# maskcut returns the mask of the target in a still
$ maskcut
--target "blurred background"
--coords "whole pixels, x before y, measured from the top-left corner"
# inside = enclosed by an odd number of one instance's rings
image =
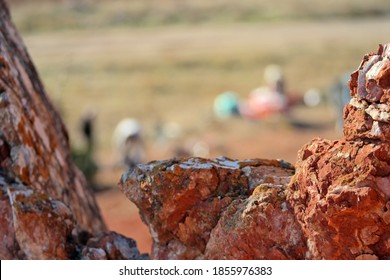
[[[142,252],[150,251],[150,238],[146,228],[141,224],[136,208],[118,190],[116,186],[122,173],[129,167],[140,162],[186,156],[218,157],[222,155],[237,159],[254,158],[276,158],[295,163],[298,150],[314,137],[336,139],[342,135],[342,109],[349,96],[347,84],[350,75],[359,65],[364,54],[377,50],[378,43],[388,43],[390,26],[390,7],[387,0],[334,0],[324,1],[302,0],[269,1],[265,0],[105,0],[8,0],[13,20],[23,39],[51,99],[62,115],[69,131],[74,158],[96,191],[98,201],[105,219],[110,228],[136,240]]]

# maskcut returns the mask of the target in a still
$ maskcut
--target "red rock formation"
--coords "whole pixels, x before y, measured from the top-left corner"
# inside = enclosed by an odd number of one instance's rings
[[[81,258],[94,260],[98,259],[107,260],[145,260],[149,258],[147,254],[140,254],[136,246],[136,242],[135,241],[117,233],[113,232],[109,232],[100,235],[96,237],[90,238],[87,243],[83,248],[81,252]]]
[[[378,52],[365,56],[359,68],[351,77],[350,86],[352,98],[345,110],[344,138],[336,141],[314,139],[299,151],[296,171],[286,162],[274,160],[256,160],[236,161],[224,158],[209,160],[197,158],[156,162],[137,166],[121,178],[121,190],[139,207],[142,218],[149,227],[154,241],[152,257],[158,259],[390,259],[390,62],[390,44],[379,47]],[[0,0],[0,233],[1,238],[0,259],[143,259],[147,257],[139,254],[134,241],[118,234],[106,231],[91,190],[87,186],[84,178],[71,161],[66,129],[48,98],[26,51],[11,22],[4,2]]]
[[[47,97],[43,86],[23,44],[10,20],[8,10],[2,0],[0,6],[0,40],[1,44],[0,53],[0,143],[1,156],[0,161],[0,168],[6,170],[25,184],[30,186],[35,190],[43,191],[53,198],[61,200],[70,207],[81,227],[86,230],[100,231],[105,229],[91,190],[87,186],[84,177],[71,161],[67,131],[57,112]]]
[[[377,53],[372,53],[365,56],[357,71],[352,74],[350,82],[351,97],[351,101],[346,107],[344,119],[345,118],[344,133],[347,140],[369,139],[378,140],[386,142],[390,141],[390,57],[390,44],[381,45]]]
[[[351,75],[350,86],[352,99],[345,109],[345,121],[344,130],[345,138],[337,141],[329,141],[321,139],[315,139],[310,143],[304,146],[299,153],[296,173],[291,182],[291,189],[287,200],[293,205],[297,217],[307,238],[308,250],[308,257],[316,259],[390,259],[390,114],[390,43],[380,47],[377,53],[372,53],[365,56],[357,71]]]
[[[1,238],[0,249],[0,259],[124,259],[147,258],[139,254],[134,241],[112,232],[106,232],[106,227],[101,217],[92,190],[88,187],[84,177],[71,160],[67,131],[59,115],[49,100],[23,44],[11,22],[8,10],[4,2],[0,0],[0,234]]]
[[[103,260],[110,259],[147,259],[148,255],[141,255],[137,249],[135,241],[113,232],[92,233],[80,230],[70,208],[61,201],[49,197],[46,193],[35,190],[29,186],[24,185],[16,179],[9,176],[0,171],[0,233],[2,237],[2,242],[0,248],[0,259],[99,259]]]
[[[351,75],[350,86],[352,99],[345,109],[344,138],[336,141],[314,139],[299,151],[296,174],[290,166],[278,161],[255,160],[235,161],[224,159],[209,160],[192,158],[181,161],[171,160],[140,165],[123,176],[120,184],[123,192],[139,207],[141,216],[150,229],[154,241],[152,257],[159,259],[378,259],[390,259],[390,63],[390,43],[379,48],[378,52],[365,56],[358,70]]]
[[[123,176],[121,187],[126,196],[138,206],[142,218],[149,227],[154,241],[152,257],[158,259],[196,259],[211,258],[221,259],[250,258],[268,258],[287,259],[304,258],[305,246],[302,233],[290,207],[285,202],[285,187],[294,171],[292,166],[282,161],[272,160],[258,160],[236,161],[225,158],[210,160],[194,158],[180,161],[174,160],[155,162],[139,166]],[[288,234],[292,241],[279,242],[285,235],[281,231],[278,235],[268,236],[274,230],[283,230]]]
[[[223,213],[217,225],[212,231],[206,250],[205,255],[205,259],[304,259],[306,250],[305,240],[301,229],[289,204],[285,202],[286,193],[286,189],[285,185],[276,185],[272,183],[260,184],[248,198],[231,203]]]

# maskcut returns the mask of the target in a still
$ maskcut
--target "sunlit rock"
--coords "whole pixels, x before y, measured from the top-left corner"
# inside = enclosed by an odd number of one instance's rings
[[[390,44],[380,46],[378,52],[366,55],[357,71],[352,74],[349,84],[352,98],[344,113],[344,138],[334,141],[315,138],[299,151],[295,172],[292,166],[282,161],[270,160],[254,160],[238,161],[222,158],[211,160],[196,158],[155,162],[139,165],[122,176],[120,187],[127,197],[138,206],[142,219],[148,226],[153,238],[152,258],[160,259],[390,259],[390,124],[389,119],[390,107]]]

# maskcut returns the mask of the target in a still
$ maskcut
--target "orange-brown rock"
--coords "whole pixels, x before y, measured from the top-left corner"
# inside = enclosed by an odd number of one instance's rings
[[[222,214],[218,223],[212,232],[205,253],[205,259],[304,259],[307,250],[303,233],[291,207],[286,200],[286,189],[285,185],[276,185],[268,183],[269,184],[260,184],[248,199],[237,200],[230,204]]]
[[[141,216],[145,223],[149,226],[153,239],[152,257],[158,259],[249,258],[272,258],[283,259],[304,257],[305,247],[299,227],[292,214],[292,210],[284,201],[285,193],[285,187],[294,171],[293,167],[286,162],[274,160],[258,160],[236,161],[225,158],[218,158],[214,160],[209,160],[197,158],[189,158],[181,161],[175,160],[162,161],[141,165],[131,170],[121,178],[121,187],[124,193],[139,207]],[[270,252],[266,246],[242,256],[248,246],[264,243],[276,244],[279,237],[275,236],[262,240],[262,234],[270,230],[261,226],[268,223],[267,218],[260,218],[263,214],[274,219],[271,226],[273,230],[290,229],[296,231],[293,237],[296,247],[292,249],[289,244],[275,245],[275,250]],[[235,247],[241,254],[226,250],[230,246]],[[280,201],[279,205],[272,206],[270,201]],[[247,241],[238,237],[247,233]],[[244,217],[239,225],[235,225],[240,217]],[[263,209],[265,212],[257,212],[256,209]],[[236,218],[231,221],[231,214]]]
[[[6,170],[23,183],[37,190],[43,191],[53,198],[61,200],[69,207],[76,218],[80,227],[86,230],[100,231],[106,229],[102,220],[91,190],[87,185],[85,178],[71,161],[69,144],[67,132],[58,113],[48,98],[44,88],[33,65],[22,41],[19,37],[9,17],[9,11],[2,0],[0,6],[0,121],[0,168]]]
[[[378,52],[365,56],[358,70],[351,75],[350,87],[352,99],[345,109],[344,139],[333,141],[316,138],[299,150],[296,172],[282,161],[258,160],[236,161],[224,158],[213,160],[195,158],[157,162],[140,165],[123,176],[120,184],[123,192],[139,207],[141,216],[150,229],[154,241],[152,258],[161,259],[374,259],[390,259],[390,61],[390,43],[379,47]]]
[[[147,257],[139,254],[134,241],[114,233],[107,232],[92,191],[87,184],[84,177],[71,160],[69,144],[67,132],[59,115],[49,100],[26,50],[11,21],[5,2],[0,0],[0,239],[0,259],[130,259]],[[93,242],[99,237],[98,243]]]
[[[14,227],[13,222],[12,210],[7,190],[4,186],[12,184],[14,180],[10,178],[2,171],[0,171],[0,234],[1,238],[0,255],[0,259],[15,259],[24,258],[24,253],[20,252],[20,248],[15,236],[15,231]]]
[[[51,198],[43,192],[35,190],[28,186],[0,171],[0,233],[2,237],[2,242],[0,248],[0,259],[92,259],[147,259],[148,255],[141,255],[137,248],[135,241],[113,232],[95,233],[86,232],[77,227],[77,222],[68,206],[61,201]]]
[[[27,187],[19,186],[17,188],[11,187],[8,188],[14,221],[15,235],[17,243],[20,247],[19,253],[24,254],[26,259],[39,259],[43,260],[52,259],[60,259],[121,260],[148,259],[148,256],[139,252],[135,241],[119,234],[114,232],[107,232],[94,235],[84,232],[80,232],[75,225],[75,221],[69,208],[60,201],[51,199],[44,194],[35,192]],[[86,238],[83,241],[81,237]]]
[[[113,232],[108,232],[95,237],[90,238],[87,242],[86,246],[84,246],[81,252],[81,258],[94,260],[98,259],[117,260],[145,260],[149,258],[147,254],[140,254],[136,246],[136,242],[135,241],[117,233]]]
[[[291,182],[288,200],[294,207],[296,216],[300,223],[307,239],[309,258],[322,259],[390,259],[390,121],[389,117],[390,107],[390,44],[380,46],[378,52],[366,55],[357,71],[352,74],[349,83],[352,97],[350,103],[346,106],[344,117],[345,121],[344,130],[345,138],[335,141],[316,139],[302,148],[298,154],[297,171]]]
[[[24,254],[27,259],[69,259],[75,249],[74,244],[68,241],[75,226],[75,222],[69,208],[60,201],[49,198],[43,193],[37,192],[27,187],[21,185],[16,187],[7,187],[7,190],[11,205],[12,210],[13,224],[15,232],[15,237],[20,249]]]
[[[362,62],[358,69],[351,75],[350,85],[351,95],[351,101],[346,107],[344,114],[345,125],[344,126],[344,133],[347,140],[370,139],[383,141],[387,142],[390,141],[390,44],[381,45],[376,53],[372,53],[364,57]]]
[[[303,147],[299,154],[297,171],[291,183],[288,199],[294,207],[295,212],[307,239],[308,249],[308,259],[353,259],[358,258],[362,255],[369,255],[382,259],[388,259],[390,255],[390,184],[389,145],[360,141],[329,141],[315,138],[312,142]]]

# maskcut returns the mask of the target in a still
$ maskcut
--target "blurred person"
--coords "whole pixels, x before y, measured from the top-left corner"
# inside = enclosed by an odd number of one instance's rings
[[[143,162],[145,157],[144,142],[142,135],[142,127],[140,123],[136,120],[131,118],[125,118],[118,123],[114,131],[113,136],[113,144],[118,155],[119,156],[121,165],[124,165],[128,167],[132,167],[138,164]]]
[[[94,146],[95,139],[94,130],[94,124],[96,116],[96,112],[90,109],[86,111],[85,112],[82,117],[80,123],[80,129],[86,145],[86,150],[90,153],[92,153]]]
[[[88,182],[96,192],[98,189],[94,181],[94,177],[98,170],[98,166],[94,159],[95,134],[94,125],[96,118],[96,112],[92,109],[87,109],[83,114],[80,120],[79,128],[85,144],[84,148],[76,148],[72,147],[72,156],[73,160],[85,176]]]
[[[288,101],[285,92],[285,85],[284,76],[281,68],[277,65],[271,65],[267,66],[264,73],[264,77],[267,84],[266,86],[257,88],[250,92],[248,99],[240,106],[240,112],[243,117],[250,119],[263,119],[272,115],[285,112],[288,108]]]
[[[220,94],[215,98],[213,106],[214,114],[217,118],[218,119],[226,119],[233,116],[238,116],[239,114],[239,100],[236,93],[232,91],[227,91]]]
[[[271,64],[266,67],[264,73],[264,77],[267,84],[270,89],[275,92],[281,95],[285,95],[285,81],[283,72],[280,66],[275,64]]]

